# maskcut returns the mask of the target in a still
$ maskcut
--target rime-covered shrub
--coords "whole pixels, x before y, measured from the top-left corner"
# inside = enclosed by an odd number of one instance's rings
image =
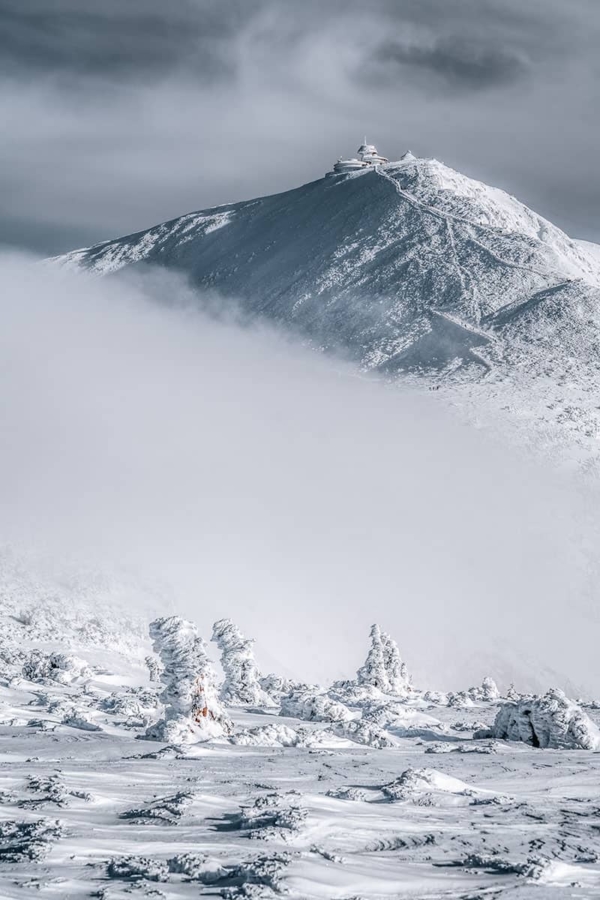
[[[491,729],[491,736],[497,739],[513,741],[521,741],[535,747],[555,749],[584,749],[593,750],[600,749],[600,732],[598,728],[576,703],[568,699],[563,692],[557,689],[551,689],[543,696],[536,696],[506,703],[501,706]]]
[[[167,881],[169,870],[165,862],[161,860],[148,857],[128,857],[112,858],[107,865],[107,874],[109,878],[130,881],[142,881],[163,882]]]
[[[375,723],[362,719],[338,722],[331,726],[333,733],[338,736],[354,742],[379,749],[389,748],[397,745],[397,742],[381,727]]]
[[[260,677],[259,684],[263,691],[275,702],[279,702],[281,698],[295,690],[306,686],[299,682],[273,673],[268,674]]]
[[[495,681],[489,676],[485,676],[480,687],[473,687],[469,689],[467,693],[470,699],[474,701],[494,702],[500,698],[500,692]]]
[[[0,863],[21,863],[42,860],[50,850],[53,844],[62,836],[63,830],[60,822],[46,819],[32,821],[3,820],[0,824]]]
[[[131,688],[125,691],[114,692],[101,700],[98,705],[101,710],[117,716],[122,716],[131,721],[147,724],[151,717],[156,714],[156,708],[158,704],[158,699],[155,691],[142,688]]]
[[[360,708],[370,708],[374,704],[382,703],[386,697],[380,689],[370,684],[361,684],[354,680],[343,680],[334,682],[328,692],[329,696],[345,705]]]
[[[268,724],[261,726],[257,726],[249,729],[245,729],[231,736],[230,740],[234,745],[249,746],[280,747],[296,746],[298,743],[298,735],[296,731],[283,724]]]
[[[450,692],[447,694],[448,706],[455,708],[466,708],[474,706],[473,701],[467,691],[459,691],[457,692]]]
[[[273,706],[273,701],[260,685],[260,673],[254,659],[253,641],[245,638],[231,619],[222,619],[214,623],[212,641],[216,642],[221,654],[221,663],[225,677],[220,694],[223,703],[259,706]]]
[[[281,715],[293,717],[309,721],[338,722],[351,720],[353,716],[352,712],[344,705],[332,699],[326,694],[314,689],[309,688],[304,690],[296,690],[281,699]]]
[[[27,653],[11,641],[7,641],[3,646],[0,646],[0,677],[10,679],[16,676],[17,672],[21,670],[23,664],[27,658]]]
[[[45,653],[37,648],[28,653],[23,663],[22,674],[27,680],[35,682],[54,681],[63,684],[67,684],[81,678],[89,676],[90,670],[86,662],[78,657],[59,653]]]
[[[65,712],[61,721],[61,724],[84,731],[97,732],[102,730],[100,726],[91,721],[87,714],[81,710],[74,707],[72,707]]]
[[[193,742],[218,737],[230,732],[231,724],[224,715],[217,696],[215,672],[206,653],[206,645],[197,632],[195,625],[177,616],[154,620],[150,625],[150,634],[155,652],[159,655],[164,668],[160,677],[164,688],[160,698],[165,705],[164,718],[147,730],[146,736],[151,739],[172,743]]]
[[[422,694],[422,698],[424,701],[433,705],[442,706],[448,706],[448,696],[445,692],[432,690],[427,690]]]
[[[381,631],[379,625],[373,624],[370,633],[371,645],[365,663],[357,672],[357,682],[361,685],[368,685],[378,689],[384,693],[403,694],[410,688],[410,681],[405,664],[401,660],[398,646],[389,634]]]

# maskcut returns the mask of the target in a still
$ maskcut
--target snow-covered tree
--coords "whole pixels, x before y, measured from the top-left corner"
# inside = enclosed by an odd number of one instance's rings
[[[482,697],[485,701],[492,702],[500,698],[500,692],[495,681],[489,676],[487,676],[483,679],[481,687]]]
[[[150,625],[150,635],[153,641],[153,649],[159,656],[164,667],[160,679],[164,687],[160,698],[165,705],[164,719],[149,728],[145,735],[152,739],[176,743],[204,740],[222,735],[231,731],[231,724],[224,715],[217,696],[216,677],[213,667],[206,653],[206,644],[198,634],[194,624],[177,616],[155,619]]]
[[[220,693],[221,699],[228,704],[238,704],[258,706],[273,705],[272,700],[260,685],[261,676],[254,658],[253,641],[244,637],[238,628],[231,619],[224,618],[214,623],[212,641],[216,642],[221,654],[221,663],[225,678]]]
[[[381,640],[383,648],[384,665],[389,684],[389,692],[399,694],[406,692],[410,685],[410,681],[405,663],[401,659],[398,646],[394,639],[387,633],[381,631]]]
[[[390,683],[388,673],[386,667],[386,654],[380,626],[375,623],[371,628],[370,634],[371,644],[365,663],[357,672],[357,679],[359,684],[367,684],[377,688],[383,692],[389,692],[390,688]]]
[[[364,665],[357,671],[357,680],[359,685],[369,685],[377,688],[384,693],[400,694],[405,693],[410,686],[410,681],[405,664],[402,662],[397,644],[389,634],[381,631],[379,625],[374,624],[370,630],[371,646]]]
[[[162,667],[159,661],[156,657],[149,655],[145,657],[145,661],[149,674],[149,680],[152,682],[160,682],[160,678],[162,670]]]
[[[521,741],[535,747],[555,749],[585,749],[596,750],[600,749],[600,730],[576,703],[568,699],[563,692],[557,689],[551,689],[543,696],[537,696],[519,699],[515,702],[508,702],[501,705],[489,735],[495,738],[512,741]]]

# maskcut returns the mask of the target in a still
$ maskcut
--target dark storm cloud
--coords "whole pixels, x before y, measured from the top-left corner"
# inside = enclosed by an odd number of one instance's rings
[[[210,79],[231,76],[233,60],[229,51],[229,43],[256,7],[254,0],[230,0],[226,5],[215,2],[196,3],[191,0],[172,0],[168,3],[155,0],[105,0],[101,3],[91,3],[87,0],[56,0],[50,5],[44,0],[3,0],[0,39],[0,64],[6,73],[36,75],[40,73],[77,76],[99,76],[110,79],[131,78],[160,78],[174,70],[186,68],[197,77]]]
[[[430,46],[406,45],[388,40],[378,47],[374,55],[373,76],[380,75],[389,81],[398,80],[409,69],[419,69],[440,79],[449,87],[481,90],[519,80],[528,73],[528,62],[512,50],[485,44],[475,39],[456,36],[435,40]]]
[[[579,237],[600,238],[600,190],[597,174],[600,7],[595,0],[360,0],[169,0],[52,0],[0,0],[0,117],[4,125],[0,153],[0,239],[53,252],[146,227],[189,210],[282,190],[321,176],[340,154],[352,153],[365,130],[390,158],[409,148],[421,156],[435,156],[470,175],[505,188]]]

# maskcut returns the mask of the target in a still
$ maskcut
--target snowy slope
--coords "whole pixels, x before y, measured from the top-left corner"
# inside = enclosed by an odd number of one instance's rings
[[[436,160],[407,158],[347,176],[331,176],[282,194],[194,213],[145,231],[58,258],[59,263],[109,274],[129,266],[148,263],[182,271],[200,288],[237,301],[247,315],[261,317],[294,330],[319,348],[341,350],[365,367],[391,376],[413,372],[453,387],[453,399],[493,419],[508,404],[528,420],[527,429],[551,434],[547,442],[560,443],[566,431],[569,441],[589,442],[586,452],[594,454],[600,423],[592,396],[598,384],[600,335],[600,248],[573,239],[504,192],[464,177]],[[464,388],[489,380],[496,388],[473,392]],[[568,381],[566,395],[558,383]],[[546,415],[554,403],[555,415]]]
[[[583,749],[544,749],[476,736],[477,730],[491,724],[504,700],[479,693],[386,696],[376,689],[336,689],[347,702],[349,721],[301,721],[274,708],[227,707],[234,733],[208,742],[175,746],[145,739],[146,727],[162,714],[158,690],[141,661],[148,645],[141,639],[136,652],[114,654],[98,643],[80,651],[86,668],[65,680],[34,675],[23,664],[28,652],[9,641],[0,622],[0,894],[1,898],[47,897],[120,899],[132,896],[171,900],[196,897],[311,898],[461,898],[478,896],[549,897],[596,896],[600,890],[600,839],[597,826],[599,754]],[[72,654],[71,637],[56,633],[48,648],[57,653]]]

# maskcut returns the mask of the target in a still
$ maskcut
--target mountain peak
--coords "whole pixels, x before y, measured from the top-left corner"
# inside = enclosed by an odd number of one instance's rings
[[[466,177],[435,159],[416,158],[408,152],[398,161],[386,161],[366,142],[358,151],[375,158],[353,170],[342,171],[279,194],[194,212],[144,231],[56,258],[63,265],[109,274],[125,267],[149,264],[182,272],[197,289],[236,299],[248,316],[270,321],[298,333],[318,348],[340,350],[364,367],[389,373],[416,372],[456,383],[492,378],[541,377],[543,373],[573,371],[575,359],[579,380],[597,376],[597,348],[600,344],[600,247],[573,239],[506,192]],[[590,406],[582,420],[587,434],[596,433]]]

